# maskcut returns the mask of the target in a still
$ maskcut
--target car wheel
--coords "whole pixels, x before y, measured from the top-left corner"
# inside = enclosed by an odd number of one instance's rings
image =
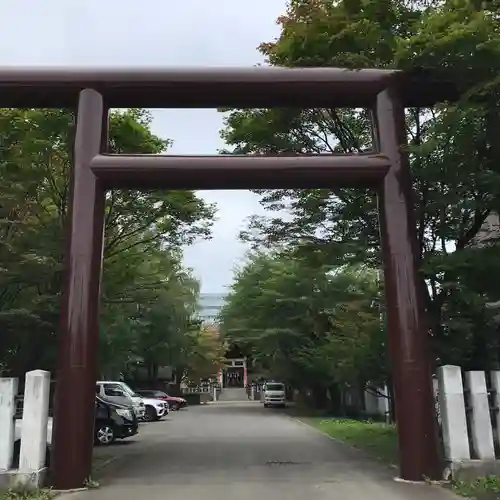
[[[96,429],[95,434],[95,438],[96,444],[101,445],[108,445],[112,444],[115,440],[115,434],[114,430],[112,426],[107,424],[100,424]]]
[[[156,411],[154,407],[150,406],[146,406],[144,415],[143,420],[147,422],[151,422],[157,420],[158,420],[157,412]]]
[[[268,408],[268,404],[264,403],[264,408]]]
[[[170,405],[170,409],[173,411],[178,411],[179,409],[179,405],[180,407],[179,403],[173,403]]]

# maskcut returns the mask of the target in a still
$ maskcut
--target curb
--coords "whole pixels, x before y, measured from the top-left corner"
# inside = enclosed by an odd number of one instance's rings
[[[395,464],[385,462],[385,460],[377,456],[371,455],[361,448],[356,447],[350,443],[334,437],[322,431],[316,427],[310,425],[296,417],[285,415],[294,421],[311,429],[333,441],[349,448],[350,449],[363,455],[368,459],[372,459],[393,470],[399,471],[399,467]],[[420,481],[416,481],[406,480],[398,476],[394,476],[393,481],[400,483],[420,485],[440,486],[441,487],[449,485],[450,481],[446,479],[440,480],[435,480],[423,479]]]
[[[397,465],[390,463],[385,462],[381,457],[374,456],[370,456],[366,451],[338,438],[336,438],[311,425],[310,425],[296,417],[289,415],[285,415],[290,419],[308,428],[325,437],[354,451],[365,456],[368,459],[372,458],[381,463],[385,466],[389,468],[394,470],[398,470],[399,468]],[[395,480],[398,478],[394,478]]]
[[[76,493],[86,491],[90,489],[87,487],[82,487],[80,488],[76,488],[65,490],[51,489],[50,492],[53,493],[58,496],[60,495],[67,494]]]
[[[92,470],[94,471],[92,472],[98,472],[105,468],[117,460],[120,457],[114,456],[106,460],[105,460]]]

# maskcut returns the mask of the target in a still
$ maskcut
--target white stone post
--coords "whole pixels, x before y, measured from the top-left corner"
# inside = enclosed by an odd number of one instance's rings
[[[365,410],[368,415],[373,415],[377,413],[378,413],[378,399],[376,394],[374,394],[373,390],[371,390],[365,389],[364,394],[364,396]]]
[[[442,426],[445,454],[446,459],[453,462],[470,459],[470,449],[468,436],[463,383],[461,370],[460,366],[447,365],[441,366],[437,369],[438,383],[438,395]]]
[[[485,374],[485,371],[471,371],[466,373],[466,379],[469,392],[469,399],[471,407],[470,422],[472,442],[478,459],[484,460],[491,459],[495,459],[494,441],[493,436]]]
[[[498,441],[500,438],[500,371],[492,371],[491,374],[492,389],[495,391],[495,399],[494,403],[497,410],[495,413],[495,429]]]
[[[254,401],[255,401],[255,386],[252,382],[251,389],[251,400]]]
[[[378,413],[384,417],[388,421],[390,417],[389,412],[390,414],[389,393],[387,385],[383,387],[378,389],[379,394],[377,399],[377,403]]]
[[[216,402],[217,400],[217,386],[218,385],[214,384],[213,389],[213,401]]]
[[[441,416],[440,406],[439,401],[439,384],[437,376],[433,376],[432,379],[433,390],[436,413],[438,424],[440,426],[442,425]]]
[[[21,437],[20,460],[19,469],[21,473],[33,473],[39,471],[44,468],[47,442],[47,433],[50,385],[50,373],[42,370],[35,370],[26,373]]]
[[[5,470],[9,470],[12,464],[13,448],[15,437],[15,423],[16,399],[18,387],[18,380],[14,378],[0,378],[0,471]]]

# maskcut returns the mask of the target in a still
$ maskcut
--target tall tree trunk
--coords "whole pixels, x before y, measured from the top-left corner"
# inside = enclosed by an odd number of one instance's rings
[[[338,416],[342,415],[342,397],[341,390],[338,384],[332,384],[328,389],[330,397],[330,408],[334,416]]]
[[[319,385],[315,385],[312,389],[313,403],[315,409],[322,410],[326,409],[328,401],[327,395],[327,391],[325,387]]]

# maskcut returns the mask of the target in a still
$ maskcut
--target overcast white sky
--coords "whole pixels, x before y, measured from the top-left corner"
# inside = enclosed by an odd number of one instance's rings
[[[263,60],[255,48],[260,42],[273,40],[279,33],[276,18],[285,11],[286,0],[183,0],[178,2],[162,0],[46,0],[39,2],[32,0],[4,1],[0,2],[0,61],[0,65],[163,66],[251,66]],[[236,240],[245,218],[254,213],[263,213],[257,198],[251,192],[235,191],[212,191],[202,193],[207,200],[218,204],[219,212],[212,240],[199,243],[187,249],[185,261],[202,281],[202,292],[221,292],[231,282],[232,270],[247,249]],[[177,154],[213,154],[224,145],[218,136],[223,118],[214,110],[156,110],[154,114],[154,133],[175,140],[171,152]]]

